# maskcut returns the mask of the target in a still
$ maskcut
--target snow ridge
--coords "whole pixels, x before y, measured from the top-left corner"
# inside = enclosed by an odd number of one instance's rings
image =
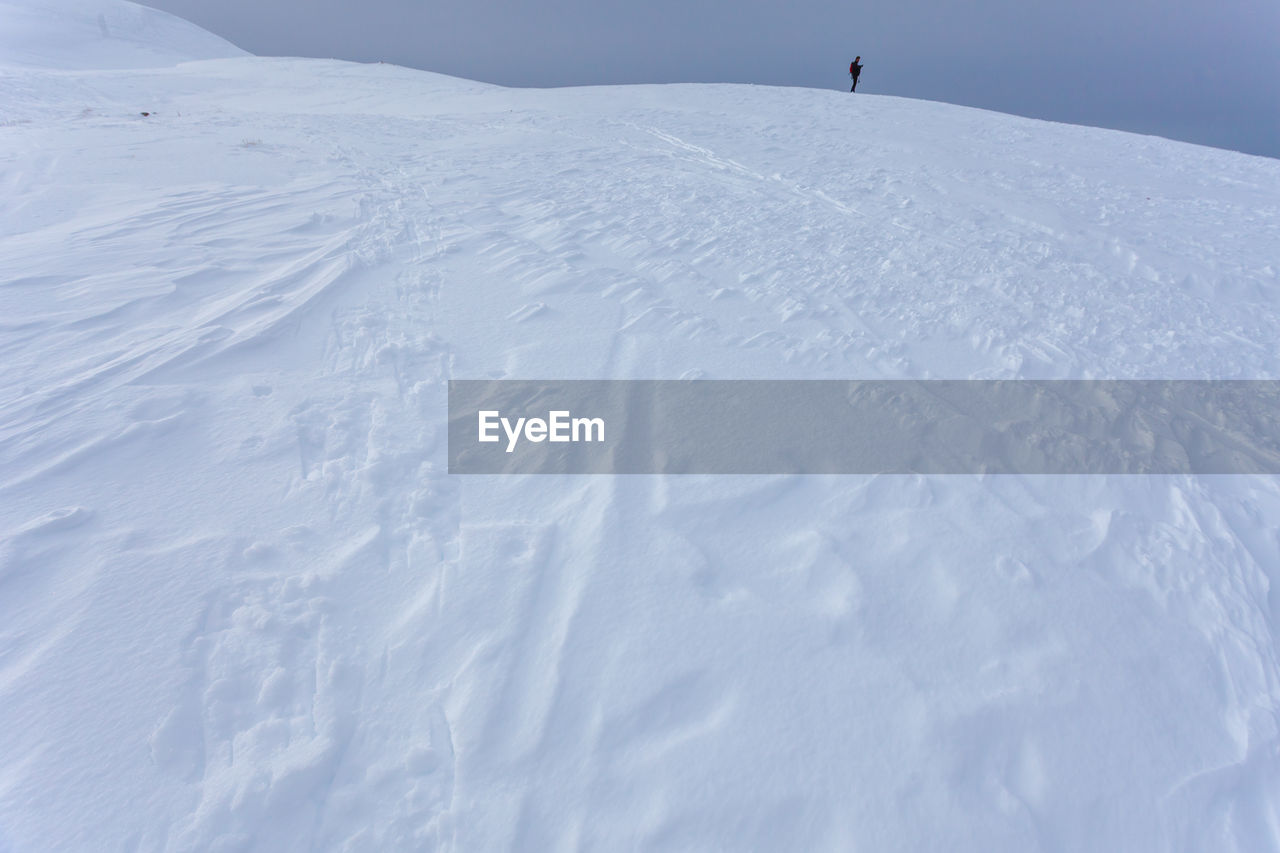
[[[225,40],[168,13],[122,0],[0,0],[0,64],[53,69],[119,69],[169,66],[186,61],[243,56],[247,54]]]

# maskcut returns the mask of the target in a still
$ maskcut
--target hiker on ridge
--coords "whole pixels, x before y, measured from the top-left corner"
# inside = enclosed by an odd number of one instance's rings
[[[855,91],[858,83],[860,73],[863,67],[860,61],[861,57],[857,56],[850,66],[849,71],[852,81],[851,93]]]

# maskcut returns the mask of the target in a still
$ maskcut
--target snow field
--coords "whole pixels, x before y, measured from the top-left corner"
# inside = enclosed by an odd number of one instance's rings
[[[716,849],[1263,850],[1280,847],[1276,640],[1280,493],[1274,478],[1072,477],[449,477],[445,472],[445,384],[449,378],[789,378],[926,377],[1277,378],[1280,163],[1172,142],[892,98],[738,85],[509,90],[388,66],[223,55],[169,18],[148,24],[122,49],[85,25],[100,7],[82,3],[78,30],[10,1],[51,35],[0,43],[0,90],[9,109],[0,134],[0,776],[0,850]],[[139,67],[142,55],[200,59],[173,67]]]

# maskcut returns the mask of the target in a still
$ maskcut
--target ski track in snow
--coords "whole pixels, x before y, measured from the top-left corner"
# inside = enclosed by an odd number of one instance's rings
[[[1272,478],[449,478],[445,472],[445,391],[448,378],[1277,377],[1279,164],[1157,140],[894,99],[737,86],[513,91],[383,66],[247,57],[148,71],[62,73],[0,67],[13,118],[0,127],[0,358],[0,848],[177,850],[664,849],[1275,849],[1280,845],[1275,580],[1280,574],[1280,491]]]

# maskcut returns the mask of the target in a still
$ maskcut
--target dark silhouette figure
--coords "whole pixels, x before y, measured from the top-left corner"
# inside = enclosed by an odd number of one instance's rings
[[[858,83],[860,74],[863,66],[860,62],[861,57],[857,56],[850,66],[849,72],[852,79],[851,93],[855,91]]]

